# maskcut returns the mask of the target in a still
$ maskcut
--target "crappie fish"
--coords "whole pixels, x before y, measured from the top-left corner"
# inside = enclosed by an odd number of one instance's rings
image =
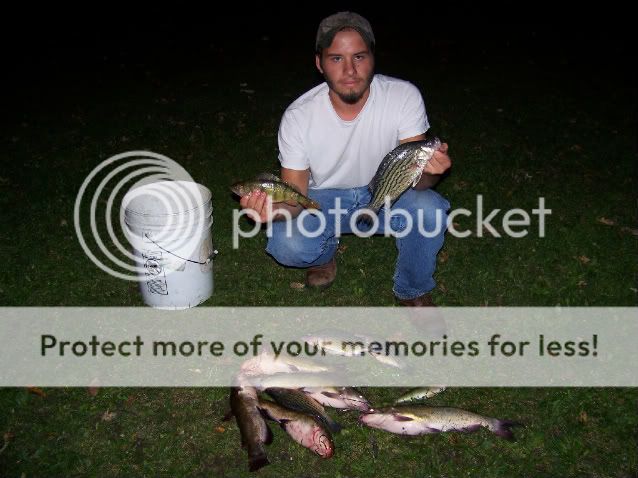
[[[515,422],[482,416],[462,409],[446,407],[432,407],[421,405],[414,405],[410,406],[376,408],[372,413],[363,414],[359,420],[367,426],[385,430],[389,432],[404,435],[418,435],[452,431],[465,432],[473,432],[483,427],[503,438],[514,441],[514,437],[509,427],[520,425]]]
[[[339,433],[342,427],[329,416],[321,404],[300,390],[276,387],[272,387],[265,390],[277,403],[289,409],[312,416],[323,426],[333,433]]]
[[[389,197],[390,202],[394,202],[399,196],[411,186],[414,187],[420,180],[423,170],[433,155],[440,147],[442,142],[437,138],[425,140],[403,143],[387,154],[380,164],[374,177],[370,183],[369,188],[372,194],[372,198],[367,208],[372,210],[376,213],[384,204],[385,198]]]
[[[305,196],[292,185],[269,173],[262,173],[253,180],[242,181],[235,183],[231,186],[231,190],[236,194],[243,197],[255,190],[259,190],[265,192],[271,199],[273,203],[284,202],[291,205],[295,205],[299,204],[306,208],[321,210],[319,203]]]
[[[321,405],[339,409],[347,409],[358,410],[366,412],[370,410],[371,406],[367,399],[353,388],[349,387],[305,387],[301,390],[307,394],[321,404]]]
[[[394,401],[394,405],[405,403],[417,401],[431,398],[436,395],[444,391],[447,387],[421,387],[409,391]]]
[[[247,449],[249,460],[249,471],[255,471],[269,464],[264,445],[272,442],[272,435],[258,408],[258,400],[256,390],[250,387],[232,387],[230,395],[230,401],[231,411],[235,418],[240,431],[242,446]]]
[[[259,400],[259,407],[267,417],[278,422],[281,426],[291,438],[303,446],[311,450],[323,458],[329,458],[333,456],[334,452],[334,445],[329,433],[323,428],[311,417],[302,413],[287,409],[275,403],[268,400]]]

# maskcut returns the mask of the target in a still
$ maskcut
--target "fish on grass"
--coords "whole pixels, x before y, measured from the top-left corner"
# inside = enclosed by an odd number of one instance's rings
[[[298,204],[306,208],[321,210],[320,204],[304,195],[293,185],[282,180],[274,174],[266,173],[262,173],[255,178],[256,179],[237,182],[231,186],[231,190],[236,194],[242,197],[247,195],[253,191],[257,190],[265,192],[271,199],[273,203],[283,202],[294,206]]]
[[[302,391],[314,399],[322,405],[338,409],[351,410],[357,410],[365,412],[370,411],[371,407],[370,403],[365,397],[352,387],[341,387],[327,386],[325,387],[303,387]]]
[[[327,413],[321,404],[300,390],[277,387],[265,389],[265,392],[269,395],[280,405],[288,409],[309,415],[316,419],[318,423],[333,433],[339,433],[342,429],[341,425],[333,420]]]
[[[231,412],[235,417],[236,421],[240,431],[242,447],[247,450],[249,462],[249,471],[255,471],[269,464],[264,445],[272,443],[272,436],[271,431],[265,421],[258,407],[257,391],[251,387],[231,387],[230,400]]]
[[[409,391],[398,398],[394,401],[395,405],[423,400],[431,398],[436,395],[444,391],[447,387],[420,387]]]
[[[497,435],[508,440],[514,441],[514,436],[510,428],[514,426],[521,426],[516,422],[488,417],[457,408],[445,407],[433,407],[421,405],[411,405],[413,406],[390,407],[380,408],[361,416],[359,420],[369,427],[380,429],[393,433],[403,435],[419,435],[453,431],[471,433],[481,428],[485,428]]]
[[[442,142],[437,138],[420,141],[409,142],[401,144],[386,155],[379,166],[375,175],[369,185],[372,196],[370,203],[367,207],[376,213],[384,204],[387,196],[391,204],[411,186],[414,187],[420,180],[424,169],[433,155],[440,147]],[[370,219],[366,216],[361,217],[365,220]]]
[[[249,385],[261,391],[271,388],[280,388],[299,389],[302,387],[316,387],[331,386],[335,384],[341,384],[346,380],[346,376],[340,373],[332,372],[311,373],[301,372],[297,373],[277,373],[270,375],[265,374],[252,376],[240,374],[236,379],[236,384]]]
[[[318,363],[311,360],[293,356],[283,355],[278,357],[268,352],[264,352],[254,357],[243,362],[240,368],[241,372],[247,375],[270,375],[278,373],[293,373],[306,372],[310,373],[325,372],[330,371],[329,367]]]
[[[329,458],[333,456],[334,452],[334,444],[329,433],[310,416],[305,414],[288,409],[268,400],[259,399],[259,407],[267,418],[278,422],[285,432],[298,443],[314,452],[323,458]]]

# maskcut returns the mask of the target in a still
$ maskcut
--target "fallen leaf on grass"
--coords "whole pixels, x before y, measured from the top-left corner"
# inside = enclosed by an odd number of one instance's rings
[[[215,428],[215,431],[219,433],[223,433],[225,430],[225,428],[220,426]]]
[[[631,228],[627,227],[622,227],[621,230],[621,232],[629,233],[635,236],[638,236],[638,229]]]
[[[94,379],[93,379],[89,385],[88,390],[89,395],[93,396],[93,397],[97,395],[99,386],[100,384],[99,380],[96,378]]]
[[[583,264],[586,264],[590,262],[592,260],[586,256],[582,255],[580,257],[579,255],[577,259]]]
[[[46,393],[41,389],[37,387],[27,387],[28,392],[32,393],[41,397],[44,398],[46,397]]]
[[[291,282],[290,284],[290,288],[295,289],[299,289],[297,290],[303,289],[305,288],[305,284],[298,282]]]
[[[612,220],[604,217],[600,217],[596,220],[600,223],[605,225],[612,226],[616,224],[615,221]]]
[[[585,411],[581,411],[577,419],[579,422],[584,424],[588,422],[588,416],[586,412]]]
[[[117,415],[117,413],[107,410],[102,416],[101,419],[102,421],[109,422],[113,420]]]
[[[449,257],[448,253],[445,251],[441,251],[438,256],[438,262],[442,264],[446,262],[448,262],[447,261]]]
[[[2,448],[0,448],[0,454],[7,448],[10,441],[13,437],[14,436],[13,433],[9,432],[5,432],[3,436],[4,443],[3,444]]]
[[[577,285],[579,288],[583,288],[583,287],[587,286],[587,282],[583,280],[582,280],[578,282]]]

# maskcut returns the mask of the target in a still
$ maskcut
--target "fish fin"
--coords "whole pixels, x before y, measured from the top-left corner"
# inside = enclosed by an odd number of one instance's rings
[[[483,427],[479,424],[474,424],[476,425],[472,425],[462,428],[456,430],[463,433],[472,433],[478,430]]]
[[[341,432],[343,428],[343,426],[337,422],[331,419],[328,421],[329,429],[332,433],[337,434]]]
[[[310,199],[308,205],[309,208],[314,209],[321,210],[321,206],[317,201]]]
[[[330,398],[339,398],[340,396],[340,394],[333,392],[324,391],[320,394]]]
[[[412,183],[412,187],[414,188],[419,182],[423,174],[423,168],[417,177],[416,177]]]
[[[287,364],[290,371],[294,372],[298,372],[300,371],[298,367],[292,364]]]
[[[266,422],[266,436],[264,442],[266,445],[270,445],[272,443],[273,439],[273,434],[270,428]]]
[[[429,433],[431,434],[436,433],[440,433],[441,431],[441,430],[436,428],[430,427],[426,427],[425,430],[426,430],[425,433]]]
[[[501,437],[510,441],[516,441],[516,439],[512,432],[511,427],[519,426],[523,426],[523,424],[514,421],[504,420],[494,420],[494,424],[490,428],[493,433]]]
[[[357,219],[357,223],[361,222],[362,223],[368,225],[372,225],[376,216],[377,211],[379,210],[376,208],[372,208],[371,210],[374,214],[374,215],[370,213],[361,213]]]
[[[259,173],[256,177],[257,180],[276,181],[281,182],[281,179],[277,176],[271,173],[265,172],[261,172],[263,173]]]
[[[392,417],[397,421],[414,421],[414,419],[404,415],[396,414]]]
[[[293,199],[289,200],[283,201],[287,204],[291,206],[296,206],[300,203],[299,202]]]
[[[265,453],[260,453],[258,456],[249,457],[249,471],[253,472],[258,470],[263,467],[270,464],[270,463]]]

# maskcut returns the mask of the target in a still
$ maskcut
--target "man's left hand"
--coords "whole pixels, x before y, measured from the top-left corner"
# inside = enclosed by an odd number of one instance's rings
[[[439,175],[443,173],[451,167],[452,162],[450,158],[447,153],[448,149],[448,143],[442,143],[438,151],[435,151],[432,157],[424,169],[424,173],[431,175]]]

